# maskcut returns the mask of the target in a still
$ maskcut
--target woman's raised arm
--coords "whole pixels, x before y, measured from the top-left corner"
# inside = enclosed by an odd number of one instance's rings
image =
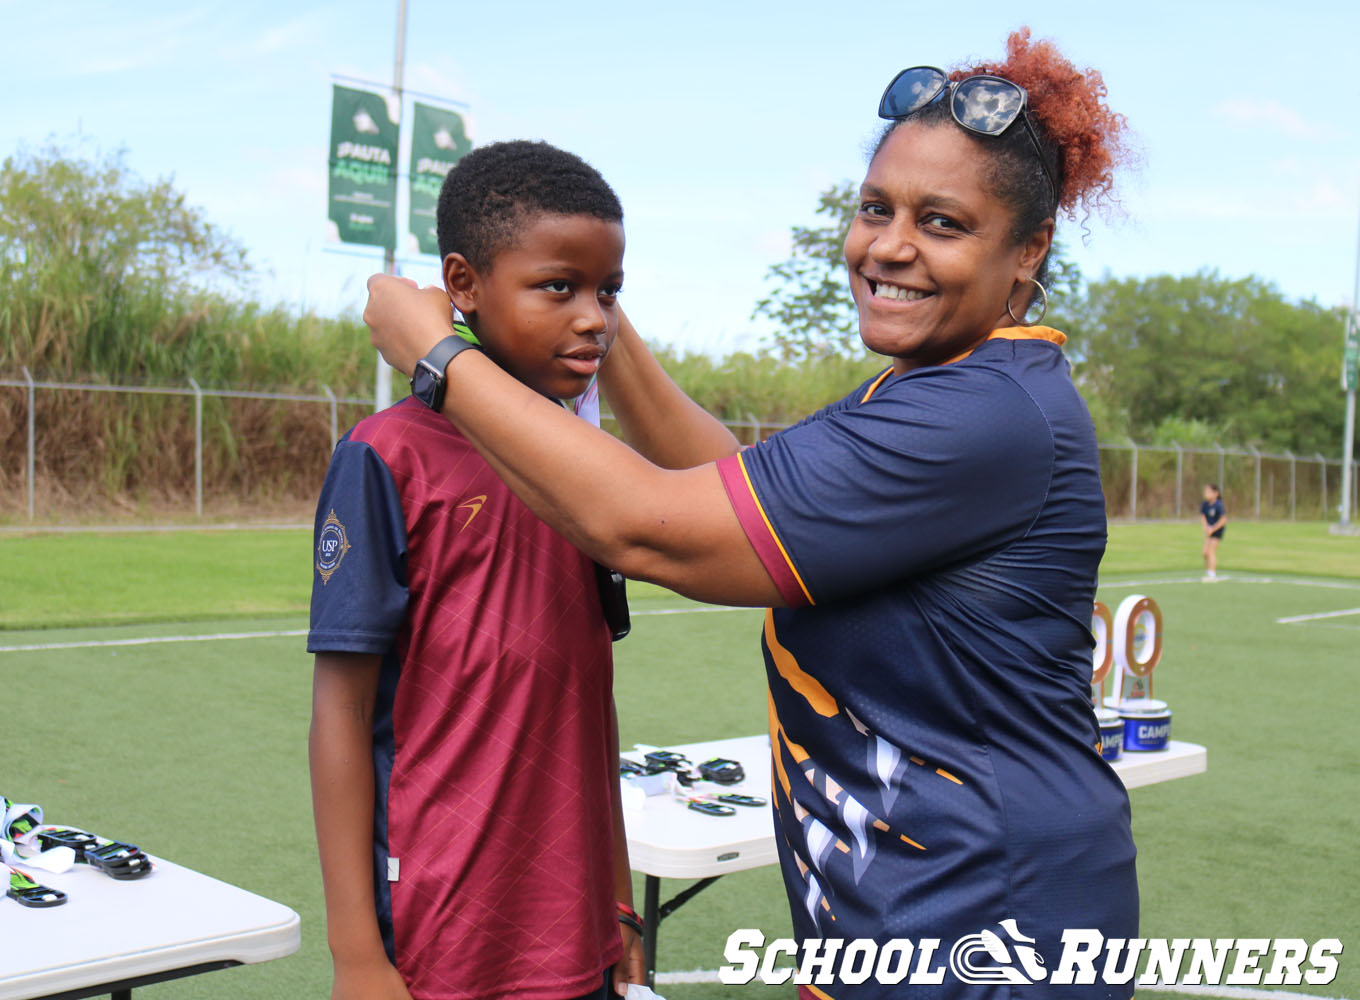
[[[617,338],[600,371],[601,392],[628,443],[641,454],[663,468],[680,469],[701,465],[735,453],[741,445],[725,426],[686,395],[658,363],[626,316],[620,310],[620,325]]]
[[[657,583],[698,600],[740,606],[779,606],[785,602],[746,537],[714,464],[681,470],[660,469],[620,441],[568,412],[510,376],[479,351],[463,351],[448,364],[443,412],[535,514],[588,555],[630,577]],[[439,288],[419,290],[410,281],[377,274],[369,279],[369,302],[364,314],[373,342],[390,364],[405,373],[450,331],[447,295]]]

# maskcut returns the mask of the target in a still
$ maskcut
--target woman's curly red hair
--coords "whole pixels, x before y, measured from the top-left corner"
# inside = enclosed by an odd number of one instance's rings
[[[1100,72],[1093,69],[1079,70],[1048,40],[1032,41],[1029,27],[1022,27],[1007,37],[1005,61],[953,68],[950,75],[955,81],[979,73],[995,74],[1022,86],[1028,92],[1028,106],[1044,134],[1059,149],[1062,186],[1059,206],[1075,216],[1078,210],[1106,213],[1116,204],[1111,194],[1115,169],[1133,162],[1134,157],[1129,146],[1129,131],[1124,117],[1110,110],[1104,102],[1108,92]]]

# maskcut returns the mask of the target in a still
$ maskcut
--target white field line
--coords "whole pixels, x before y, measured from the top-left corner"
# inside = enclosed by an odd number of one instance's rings
[[[150,645],[180,642],[243,640],[306,636],[307,629],[258,632],[222,633],[108,640],[97,640],[0,646],[0,653]],[[1222,582],[1265,584],[1275,583],[1336,589],[1360,589],[1360,585],[1334,581],[1256,577],[1224,576]],[[761,609],[704,605],[696,607],[636,610],[632,612],[633,617],[748,611]],[[1127,588],[1184,583],[1200,583],[1197,577],[1169,577],[1157,579],[1107,581],[1102,586],[1109,588]],[[1286,624],[1319,619],[1360,614],[1360,608],[1342,611],[1277,619],[1277,623]]]
[[[722,612],[759,611],[764,612],[765,608],[726,606],[702,606],[689,608],[655,609],[635,611],[630,612],[633,617],[652,615],[667,615]]]
[[[1209,986],[1160,984],[1153,986],[1135,986],[1137,992],[1152,992],[1226,998],[1230,1000],[1348,1000],[1343,997],[1328,998],[1315,995],[1273,990],[1226,986]],[[693,970],[674,972],[656,972],[657,985],[708,983],[721,982],[718,970]]]
[[[1355,615],[1360,615],[1360,608],[1353,608],[1344,610],[1301,615],[1275,619],[1277,624],[1289,624]]]
[[[0,646],[0,653],[148,645],[181,642],[241,640],[306,636],[307,629],[260,632],[222,633],[108,640],[97,640]],[[1360,590],[1360,584],[1331,581],[1261,577],[1224,576],[1220,581],[1259,584],[1274,583],[1335,589]],[[636,610],[632,612],[633,617],[748,611],[761,609],[704,605],[696,607]],[[1186,583],[1199,583],[1198,577],[1168,577],[1137,580],[1114,580],[1101,585],[1107,588],[1127,588]],[[1324,618],[1360,614],[1360,608],[1344,611],[1277,619],[1277,623],[1286,624]]]
[[[137,646],[182,642],[221,641],[306,636],[307,629],[278,631],[203,634],[120,639],[46,643],[6,646],[0,646],[0,653],[112,647]]]
[[[1198,996],[1232,998],[1232,1000],[1328,1000],[1316,995],[1247,987],[1160,984],[1151,986],[1137,986],[1138,991],[1155,992]],[[1335,997],[1330,1000],[1348,1000],[1344,997]]]
[[[232,531],[290,531],[299,530],[314,531],[312,523],[292,522],[230,522],[209,524],[93,525],[14,525],[0,526],[0,535],[35,536],[49,534],[130,534],[182,532],[205,533]]]
[[[1223,575],[1214,586],[1227,582],[1251,584],[1275,584],[1346,590],[1360,590],[1360,584],[1351,582],[1253,576]],[[1100,586],[1109,589],[1140,588],[1155,585],[1188,584],[1202,584],[1200,577],[1167,577],[1156,579],[1103,581]],[[1285,617],[1274,620],[1278,624],[1293,624],[1356,615],[1360,615],[1360,608]]]
[[[1216,585],[1227,583],[1238,583],[1262,585],[1276,584],[1346,590],[1360,590],[1360,582],[1309,579],[1305,578],[1279,578],[1267,576],[1246,576],[1231,574],[1224,574],[1219,577]],[[1117,579],[1101,580],[1099,585],[1101,589],[1115,589],[1134,588],[1157,585],[1189,584],[1211,586],[1211,584],[1203,584],[1200,575],[1128,580]]]
[[[171,643],[263,639],[307,636],[308,629],[183,635],[107,640],[93,640],[0,646],[0,653],[139,646]],[[750,611],[759,609],[709,606],[690,608],[656,609],[633,611],[633,617],[735,611]]]

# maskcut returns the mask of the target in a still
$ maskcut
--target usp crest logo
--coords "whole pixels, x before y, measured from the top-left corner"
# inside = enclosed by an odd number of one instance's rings
[[[351,548],[344,525],[340,522],[332,509],[324,522],[318,535],[316,566],[324,585],[328,583],[330,578],[339,567],[345,555]]]

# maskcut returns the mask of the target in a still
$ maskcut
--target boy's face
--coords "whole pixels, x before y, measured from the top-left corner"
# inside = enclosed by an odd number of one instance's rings
[[[496,253],[489,270],[476,271],[455,253],[444,261],[445,286],[454,304],[462,311],[489,355],[517,379],[544,395],[560,399],[574,398],[585,391],[616,337],[618,326],[617,296],[623,280],[624,233],[621,225],[586,215],[541,214],[530,218],[520,230],[516,243]]]

